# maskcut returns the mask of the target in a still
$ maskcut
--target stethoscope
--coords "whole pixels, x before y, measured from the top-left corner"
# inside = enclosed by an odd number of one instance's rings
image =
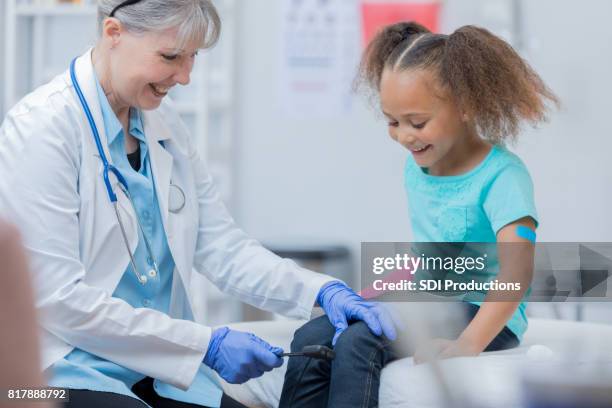
[[[129,255],[132,268],[139,282],[143,285],[147,283],[148,277],[155,278],[159,273],[158,265],[153,253],[150,242],[146,235],[128,189],[127,182],[118,169],[108,161],[103,149],[99,134],[89,106],[83,94],[76,77],[75,68],[76,58],[71,61],[70,70],[71,80],[89,123],[92,133],[99,155],[104,167],[103,172],[104,181],[109,197],[114,209],[120,228],[125,246]],[[138,227],[143,237],[148,256],[152,264],[152,268],[148,272],[148,276],[138,272],[133,254],[130,248],[126,231],[119,212],[117,197],[113,190],[110,179],[109,173],[113,173],[119,182],[119,186],[128,199],[135,215]],[[173,213],[178,213],[184,208],[186,200],[184,192],[181,188],[171,182],[169,188],[169,211]]]

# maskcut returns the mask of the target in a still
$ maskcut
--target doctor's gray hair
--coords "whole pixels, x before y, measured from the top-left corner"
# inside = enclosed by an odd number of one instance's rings
[[[198,48],[205,49],[210,48],[215,45],[220,36],[221,22],[219,15],[211,0],[143,0],[134,4],[119,8],[114,15],[130,31],[135,33],[158,32],[173,28],[178,28],[178,40],[177,49],[181,49],[192,43],[198,44]],[[125,0],[98,0],[98,28],[101,33],[102,24],[116,6],[120,4]]]

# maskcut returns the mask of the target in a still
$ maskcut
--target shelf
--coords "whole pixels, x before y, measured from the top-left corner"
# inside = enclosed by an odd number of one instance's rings
[[[57,4],[59,5],[41,6],[43,5],[18,5],[15,9],[16,16],[91,16],[95,16],[97,13],[97,6],[92,5]]]

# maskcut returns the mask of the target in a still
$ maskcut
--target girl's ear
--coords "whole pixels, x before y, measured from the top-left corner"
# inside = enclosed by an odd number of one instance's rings
[[[474,119],[474,111],[468,107],[463,105],[460,105],[459,110],[460,108],[461,121],[465,123],[471,123]]]

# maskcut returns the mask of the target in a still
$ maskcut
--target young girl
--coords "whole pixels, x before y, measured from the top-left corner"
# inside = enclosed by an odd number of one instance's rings
[[[459,302],[468,319],[451,339],[436,338],[428,346],[436,357],[474,356],[483,351],[506,349],[517,346],[527,326],[524,303],[521,298],[530,281],[530,270],[517,278],[516,264],[520,261],[525,265],[533,265],[533,245],[538,219],[534,203],[531,178],[523,162],[515,155],[504,148],[505,142],[516,137],[523,121],[534,125],[544,120],[548,102],[557,103],[557,99],[525,61],[504,41],[482,28],[465,26],[448,35],[430,33],[424,26],[412,22],[392,25],[381,31],[368,46],[362,60],[360,78],[379,95],[382,111],[387,119],[389,135],[409,151],[405,172],[405,181],[415,242],[496,242],[500,253],[486,264],[500,282],[519,281],[524,283],[522,292],[510,301],[495,301],[494,295],[488,294],[485,302]],[[354,323],[339,337],[335,347],[336,359],[331,363],[300,358],[290,359],[280,406],[377,407],[380,371],[387,362],[403,356],[392,349],[388,340],[372,336],[362,323]],[[297,350],[308,344],[329,344],[334,331],[326,319],[314,319],[297,332],[291,348]],[[500,243],[520,243],[523,249],[519,254],[502,250]],[[423,362],[427,354],[418,348],[413,352],[416,363]]]

